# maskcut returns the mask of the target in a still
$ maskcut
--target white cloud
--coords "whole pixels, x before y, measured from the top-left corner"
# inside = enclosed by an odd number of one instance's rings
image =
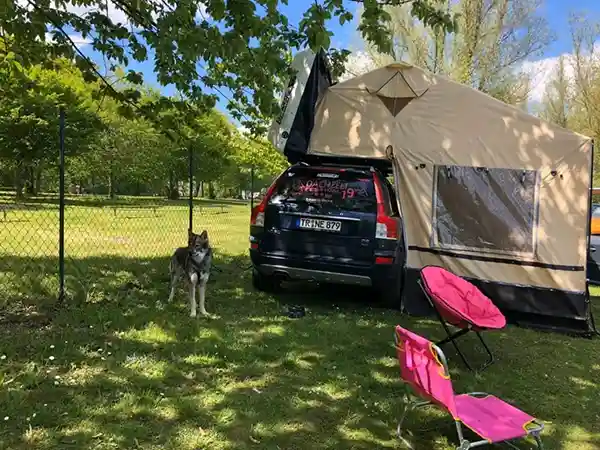
[[[92,39],[84,38],[80,35],[76,34],[69,34],[68,36],[73,42],[77,48],[80,48],[84,46],[88,45],[92,43]],[[53,42],[54,40],[54,35],[51,33],[45,33],[45,38],[47,42]]]
[[[540,103],[543,99],[548,85],[552,79],[558,66],[559,56],[532,61],[525,61],[519,68],[529,75],[531,80],[531,89],[529,99],[532,103]],[[363,51],[356,51],[349,56],[346,65],[346,72],[340,77],[340,81],[344,81],[363,74],[377,68],[377,65],[367,53]],[[572,64],[572,59],[573,55],[569,52],[562,55],[565,61],[565,74],[568,79],[572,79],[574,75],[574,70]]]
[[[574,59],[574,54],[572,53],[564,53],[559,56],[546,58],[535,61],[527,61],[523,63],[522,68],[531,78],[531,87],[530,100],[533,102],[539,102],[543,100],[547,88],[558,68],[559,59],[562,55],[564,61],[565,77],[569,80],[573,81],[575,76]],[[586,63],[591,63],[595,65],[600,64],[600,41],[596,41],[591,51],[586,49],[582,53]]]
[[[541,59],[536,61],[526,61],[522,64],[521,69],[530,76],[530,89],[529,100],[533,103],[541,102],[543,99],[549,84],[554,76],[558,67],[560,56]],[[574,75],[574,69],[571,62],[572,54],[567,53],[563,54],[565,65],[565,74],[568,79],[572,79]]]
[[[69,12],[77,15],[83,17],[91,12],[100,12],[107,15],[107,17],[111,19],[113,23],[120,23],[125,25],[129,23],[127,14],[117,7],[111,0],[107,0],[105,4],[103,1],[99,7],[96,3],[92,6],[74,5],[71,3],[67,3],[65,9]],[[206,5],[199,3],[198,8],[197,19],[208,19],[211,17],[207,12]],[[17,0],[18,5],[29,10],[33,8],[30,4],[28,0]],[[154,12],[151,17],[156,18],[157,16]]]
[[[127,15],[117,8],[111,0],[107,0],[106,4],[103,4],[101,8],[94,6],[95,7],[74,5],[70,3],[67,4],[65,9],[70,12],[79,16],[83,16],[94,11],[100,11],[107,14],[108,17],[115,23],[127,23]],[[28,10],[34,9],[29,0],[16,0],[18,5]]]
[[[245,135],[250,133],[250,131],[248,128],[241,124],[236,124],[236,127],[239,133]]]
[[[350,54],[346,62],[344,74],[340,77],[339,81],[345,81],[352,78],[363,74],[373,70],[377,68],[376,65],[372,59],[366,52],[362,51],[357,51]]]
[[[113,23],[127,24],[128,20],[127,16],[124,12],[117,8],[111,0],[109,0],[104,4],[100,8],[96,6],[92,7],[88,6],[81,6],[77,5],[67,4],[66,10],[81,17],[82,17],[91,12],[99,12],[107,15],[107,17],[111,19]]]

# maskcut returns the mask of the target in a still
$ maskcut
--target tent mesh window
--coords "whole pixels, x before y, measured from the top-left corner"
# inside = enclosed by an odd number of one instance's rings
[[[530,170],[439,165],[434,167],[434,188],[432,228],[432,247],[437,248],[529,256],[533,256],[536,250],[538,211],[538,194],[539,178],[538,171]]]

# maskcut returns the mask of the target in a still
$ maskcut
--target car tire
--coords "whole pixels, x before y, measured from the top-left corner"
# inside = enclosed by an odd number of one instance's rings
[[[252,284],[255,289],[262,292],[274,292],[278,290],[280,284],[277,279],[273,276],[265,275],[261,273],[255,269],[253,269],[252,274]]]

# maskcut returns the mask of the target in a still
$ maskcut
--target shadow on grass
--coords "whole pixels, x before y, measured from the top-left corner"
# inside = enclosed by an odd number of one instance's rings
[[[398,371],[392,344],[392,328],[397,322],[434,339],[442,336],[440,327],[434,321],[409,319],[396,312],[364,305],[367,292],[325,289],[309,290],[272,296],[252,292],[245,258],[221,258],[208,288],[207,307],[213,318],[189,319],[184,291],[180,291],[173,305],[156,304],[168,295],[167,259],[90,258],[78,261],[81,288],[69,281],[73,296],[43,324],[13,321],[0,328],[1,377],[0,404],[5,406],[7,419],[0,435],[0,448],[23,449],[114,448],[241,449],[402,448],[395,436],[395,423],[401,409]],[[598,342],[513,328],[489,336],[489,342],[499,361],[480,376],[469,373],[449,354],[457,391],[488,390],[551,424],[546,436],[547,449],[582,449],[599,447],[600,394],[597,385],[600,351]],[[418,449],[448,449],[456,447],[455,431],[450,417],[437,415],[434,410],[424,410],[410,416],[406,424]],[[290,319],[284,314],[288,303],[305,304],[308,313],[303,319]],[[26,262],[18,258],[0,258],[0,267],[21,268]],[[48,295],[40,285],[27,285],[30,300]],[[40,270],[50,272],[56,260],[35,260]],[[478,356],[478,347],[465,338],[464,350]]]

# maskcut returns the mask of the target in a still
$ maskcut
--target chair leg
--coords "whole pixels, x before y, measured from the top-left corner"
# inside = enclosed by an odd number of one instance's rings
[[[439,321],[442,325],[448,337],[438,342],[436,345],[440,346],[446,343],[451,342],[457,352],[468,370],[473,371],[473,369],[466,359],[466,358],[459,348],[455,340],[457,338],[469,332],[471,328],[464,328],[453,334],[449,328],[440,312],[437,308],[434,301],[430,297],[420,279],[418,283],[421,289],[430,305],[433,309]]]
[[[404,407],[403,411],[400,417],[397,427],[397,435],[398,437],[408,448],[413,449],[413,445],[405,438],[402,435],[402,425],[410,409],[411,410],[415,408],[410,403],[406,403]]]
[[[402,436],[402,425],[405,419],[409,412],[413,411],[419,408],[427,406],[431,404],[429,401],[424,401],[420,402],[416,401],[411,401],[409,397],[405,396],[404,408],[399,420],[397,427],[397,436],[408,448],[413,449],[412,443]]]
[[[536,442],[537,446],[539,450],[544,450],[544,447],[541,439],[539,435],[538,434],[534,434],[533,436]]]
[[[402,425],[407,415],[410,408],[410,405],[406,404],[404,407],[397,426],[397,433],[398,437],[402,439],[401,434]]]
[[[494,357],[491,351],[487,345],[483,337],[479,331],[475,331],[476,334],[487,353],[488,355],[488,359],[486,362],[479,370],[482,371],[490,365],[495,361]]]
[[[470,449],[470,442],[464,438],[464,435],[463,435],[461,423],[459,421],[455,421],[455,424],[457,432],[459,443],[459,447],[456,448],[456,450],[466,450]]]
[[[453,346],[464,363],[468,370],[473,371],[473,369],[460,349],[456,343],[455,339],[469,332],[471,330],[467,328],[465,329],[461,329],[458,333],[452,334],[445,321],[440,317],[440,321],[448,336],[447,338],[441,341],[437,344],[438,346],[448,342],[452,343]]]
[[[455,339],[468,333],[471,330],[468,328],[464,328],[453,334],[451,334],[447,337],[440,341],[436,342],[437,347],[438,346],[442,346],[450,341]],[[446,331],[449,332],[449,330]]]

